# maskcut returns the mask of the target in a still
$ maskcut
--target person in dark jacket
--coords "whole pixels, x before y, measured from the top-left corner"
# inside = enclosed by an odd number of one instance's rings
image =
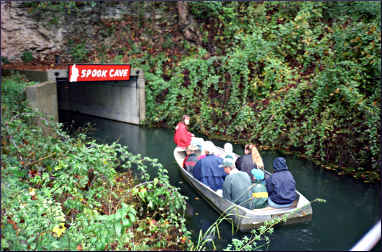
[[[241,156],[236,160],[235,165],[238,170],[245,172],[250,176],[252,182],[253,180],[254,182],[254,178],[252,173],[251,172],[252,169],[257,168],[253,161],[252,157],[251,146],[250,144],[246,144],[244,150],[244,155]]]
[[[186,156],[183,163],[183,168],[185,169],[192,174],[193,169],[196,164],[198,160],[197,156],[195,152],[195,151],[199,150],[197,149],[199,148],[193,145],[189,145],[186,149]]]
[[[214,155],[215,146],[212,142],[208,141],[204,143],[203,149],[207,156],[199,160],[194,167],[193,172],[193,176],[200,181],[211,188],[211,189],[216,191],[223,188],[222,187],[226,175],[223,170],[219,167],[222,163],[223,159]]]
[[[266,186],[268,193],[269,197],[268,198],[268,202],[269,206],[275,208],[279,208],[288,207],[292,205],[293,201],[297,199],[296,187],[296,183],[292,174],[288,169],[285,158],[281,157],[277,157],[273,162],[273,166],[274,172],[271,176],[266,179]]]

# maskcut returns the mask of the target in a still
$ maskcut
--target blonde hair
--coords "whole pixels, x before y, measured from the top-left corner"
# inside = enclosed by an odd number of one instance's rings
[[[246,149],[251,150],[251,156],[253,161],[256,165],[258,169],[264,169],[264,166],[263,161],[255,145],[253,144],[249,144],[245,146]]]

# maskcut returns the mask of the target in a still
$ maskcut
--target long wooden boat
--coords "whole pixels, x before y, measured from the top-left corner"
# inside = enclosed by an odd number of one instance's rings
[[[180,148],[174,148],[174,156],[180,171],[185,180],[219,213],[227,213],[238,229],[244,232],[252,229],[263,224],[264,222],[273,218],[287,214],[287,221],[283,224],[288,224],[301,222],[305,222],[311,220],[312,214],[312,209],[310,201],[299,192],[297,190],[298,198],[291,207],[278,209],[269,207],[251,210],[241,206],[237,205],[230,201],[225,199],[210,188],[202,183],[186,170],[182,167],[184,159],[186,155],[185,151]],[[225,155],[224,149],[216,146],[216,154],[221,157]],[[269,175],[271,174],[267,171],[264,171]],[[236,159],[238,155],[234,154]]]

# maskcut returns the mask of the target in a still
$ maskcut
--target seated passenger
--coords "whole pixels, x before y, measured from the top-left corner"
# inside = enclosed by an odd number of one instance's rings
[[[232,144],[227,142],[227,143],[224,144],[224,154],[220,155],[218,155],[222,158],[223,158],[227,155],[229,155],[233,157],[235,162],[236,159],[235,156],[233,153],[233,148]]]
[[[224,169],[224,173],[228,174],[223,184],[223,198],[233,202],[246,208],[250,208],[250,202],[251,192],[250,194],[251,187],[251,183],[250,178],[248,174],[242,171],[237,170],[234,166],[233,158],[231,156],[227,155],[224,160],[222,166]]]
[[[236,161],[235,164],[238,170],[246,172],[250,177],[251,179],[252,182],[253,180],[253,176],[251,172],[252,169],[257,168],[254,163],[252,159],[251,150],[251,146],[250,144],[246,144],[244,150],[244,155],[240,156]]]
[[[293,201],[297,199],[296,184],[292,174],[288,169],[286,161],[283,157],[277,157],[273,162],[273,166],[274,172],[271,176],[266,179],[266,187],[269,195],[268,202],[269,206],[276,208],[288,207],[292,205]]]
[[[208,152],[208,150],[206,153],[205,148],[206,144],[208,149],[208,145],[211,145],[211,142],[214,149],[215,147],[215,145],[210,141],[206,141],[204,142],[203,142],[201,150],[201,154],[202,155],[198,156],[198,160],[200,160],[206,157]]]
[[[178,123],[175,129],[174,140],[174,141],[177,146],[178,147],[183,148],[183,149],[190,145],[191,141],[191,140],[194,135],[188,131],[187,126],[188,125],[189,125],[190,118],[188,115],[184,115],[181,122]]]
[[[252,182],[254,179],[252,172],[251,174],[252,169],[260,168],[258,169],[264,169],[264,167],[262,159],[255,145],[251,144],[246,144],[244,150],[244,155],[238,158],[235,163],[238,170],[240,170],[246,172],[250,177]]]
[[[264,170],[264,166],[263,161],[261,157],[259,152],[254,144],[251,144],[250,149],[251,147],[251,153],[253,162],[254,162],[258,169],[260,169]]]
[[[251,192],[252,199],[250,202],[250,209],[255,209],[267,207],[268,195],[268,193],[265,184],[264,177],[264,173],[262,170],[258,169],[254,169],[250,172],[252,172],[253,176],[255,179]]]
[[[225,143],[224,146],[224,152],[228,155],[232,155],[233,151],[233,147],[231,143]]]
[[[196,146],[192,145],[191,145],[186,148],[186,156],[183,163],[183,168],[187,170],[188,172],[192,173],[194,167],[197,161],[198,161],[196,153],[195,153],[198,149]]]
[[[213,190],[222,189],[223,182],[226,175],[222,169],[218,166],[222,163],[223,159],[214,155],[215,147],[213,143],[208,140],[203,147],[204,151],[207,156],[199,160],[194,167],[193,172],[192,171],[194,177],[203,183],[208,186]]]

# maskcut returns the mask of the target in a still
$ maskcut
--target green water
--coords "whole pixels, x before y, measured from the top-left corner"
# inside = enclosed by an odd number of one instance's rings
[[[276,228],[271,237],[271,244],[268,250],[348,250],[375,224],[380,217],[381,205],[380,193],[381,189],[380,185],[368,185],[357,182],[350,178],[337,176],[315,166],[311,162],[299,159],[292,156],[285,156],[288,166],[296,181],[298,190],[309,199],[321,198],[326,199],[326,203],[313,204],[313,215],[311,221],[304,223],[280,226]],[[188,225],[195,235],[198,235],[200,229],[205,229],[218,218],[218,215],[182,178],[173,157],[173,150],[175,146],[173,142],[173,131],[166,129],[149,129],[123,123],[80,114],[65,115],[79,125],[90,121],[96,128],[88,133],[100,142],[105,143],[111,143],[118,140],[120,144],[127,145],[131,153],[137,153],[154,158],[158,158],[163,165],[168,169],[171,184],[182,189],[181,193],[188,197],[187,205]],[[247,234],[239,233],[232,236],[230,223],[225,223],[221,226],[222,240],[214,239],[218,249],[224,249],[233,237],[238,238]],[[261,152],[266,170],[270,170],[273,159],[280,155],[274,152]],[[234,153],[243,154],[242,146],[234,145]],[[222,147],[225,142],[213,141],[217,145]],[[378,251],[382,250],[380,242],[374,250]]]

